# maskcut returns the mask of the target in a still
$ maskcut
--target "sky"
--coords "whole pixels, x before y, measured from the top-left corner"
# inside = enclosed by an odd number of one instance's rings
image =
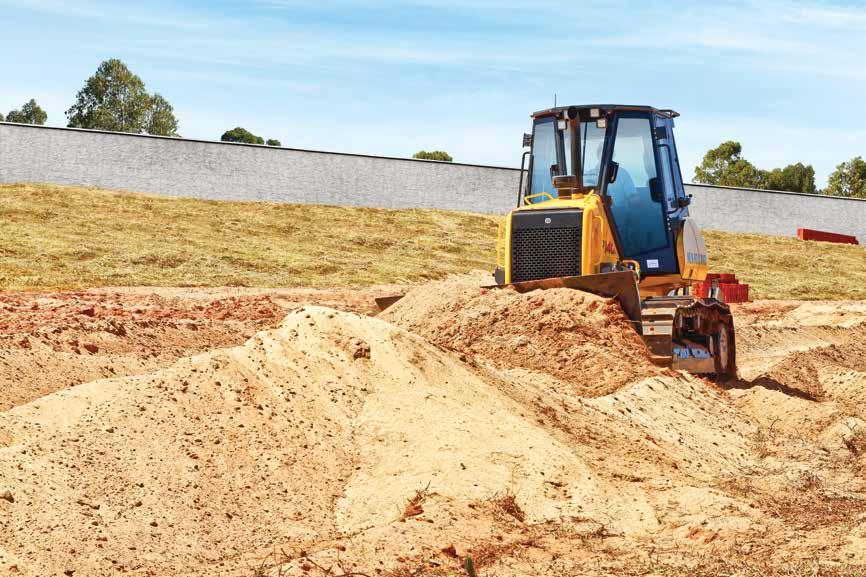
[[[530,129],[530,113],[554,105],[594,103],[643,104],[678,110],[676,137],[685,179],[690,180],[705,151],[728,139],[743,143],[743,156],[765,170],[799,161],[814,165],[820,187],[837,164],[866,152],[866,2],[773,1],[556,2],[545,0],[346,0],[307,2],[291,0],[199,1],[0,0],[4,60],[0,85],[0,111],[6,112],[35,97],[48,113],[48,125],[63,126],[76,93],[104,59],[120,58],[154,91],[173,103],[183,137],[217,140],[224,131],[239,125],[289,147],[406,157],[421,149],[446,149],[457,162],[519,166],[522,134]]]

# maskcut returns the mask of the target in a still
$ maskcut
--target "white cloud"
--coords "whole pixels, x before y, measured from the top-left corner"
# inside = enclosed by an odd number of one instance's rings
[[[221,18],[217,19],[178,11],[166,12],[162,10],[148,10],[136,3],[98,2],[87,0],[70,1],[66,0],[0,0],[0,6],[72,18],[78,18],[103,22],[122,22],[127,24],[191,32],[196,31],[214,31],[215,27],[230,27],[231,21]]]
[[[806,6],[791,6],[790,10],[785,10],[781,15],[782,19],[794,23],[828,28],[851,29],[861,33],[866,25],[866,11],[863,7],[855,8],[836,6],[814,5]]]

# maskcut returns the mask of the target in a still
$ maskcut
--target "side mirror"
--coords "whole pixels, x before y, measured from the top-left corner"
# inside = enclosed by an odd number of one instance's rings
[[[611,161],[609,170],[608,183],[614,183],[617,178],[619,168],[619,164],[615,161]]]
[[[656,203],[661,203],[663,199],[664,195],[661,179],[658,177],[654,177],[649,180],[650,193],[652,201]]]
[[[552,164],[550,167],[550,177],[552,182],[555,179],[559,172],[559,168],[558,164]]]
[[[555,176],[553,179],[553,185],[555,189],[560,190],[571,190],[576,189],[578,184],[578,180],[576,175],[563,175],[561,176]]]

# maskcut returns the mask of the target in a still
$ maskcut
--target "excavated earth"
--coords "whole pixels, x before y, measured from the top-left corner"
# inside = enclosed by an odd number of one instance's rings
[[[126,289],[0,296],[0,575],[108,575],[365,576],[458,575],[470,556],[479,575],[855,575],[866,569],[866,302],[759,302],[736,306],[740,379],[722,384],[654,366],[620,310],[612,301],[566,288],[525,294],[480,288],[486,278],[466,275],[411,288],[404,299],[377,316],[373,300],[400,287],[348,290]]]

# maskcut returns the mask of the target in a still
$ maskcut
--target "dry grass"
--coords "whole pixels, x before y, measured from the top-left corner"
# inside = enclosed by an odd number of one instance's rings
[[[475,269],[493,269],[497,218],[475,214],[427,210],[399,210],[244,202],[201,201],[55,185],[0,185],[0,286],[1,290],[73,288],[104,286],[358,286],[383,283],[411,283]],[[866,299],[866,250],[862,247],[800,241],[790,238],[710,232],[706,233],[713,271],[735,272],[752,286],[752,298]]]
[[[521,523],[525,522],[526,518],[525,512],[521,508],[516,499],[516,495],[507,489],[504,493],[495,495],[492,501],[496,508],[504,514]]]
[[[429,495],[429,482],[428,485],[423,489],[416,490],[415,495],[408,500],[400,517],[399,516],[399,521],[405,521],[410,518],[420,515],[424,513],[423,504]]]
[[[733,234],[714,231],[704,231],[712,270],[716,272],[735,272],[741,282],[751,284],[751,297],[763,299],[834,300],[866,300],[866,247],[813,241],[801,241],[795,238],[747,234]]]
[[[320,287],[415,282],[473,269],[492,269],[494,265],[496,220],[492,217],[433,210],[398,210],[262,203],[202,201],[50,185],[0,185],[0,289],[78,288],[100,286],[301,286]]]

